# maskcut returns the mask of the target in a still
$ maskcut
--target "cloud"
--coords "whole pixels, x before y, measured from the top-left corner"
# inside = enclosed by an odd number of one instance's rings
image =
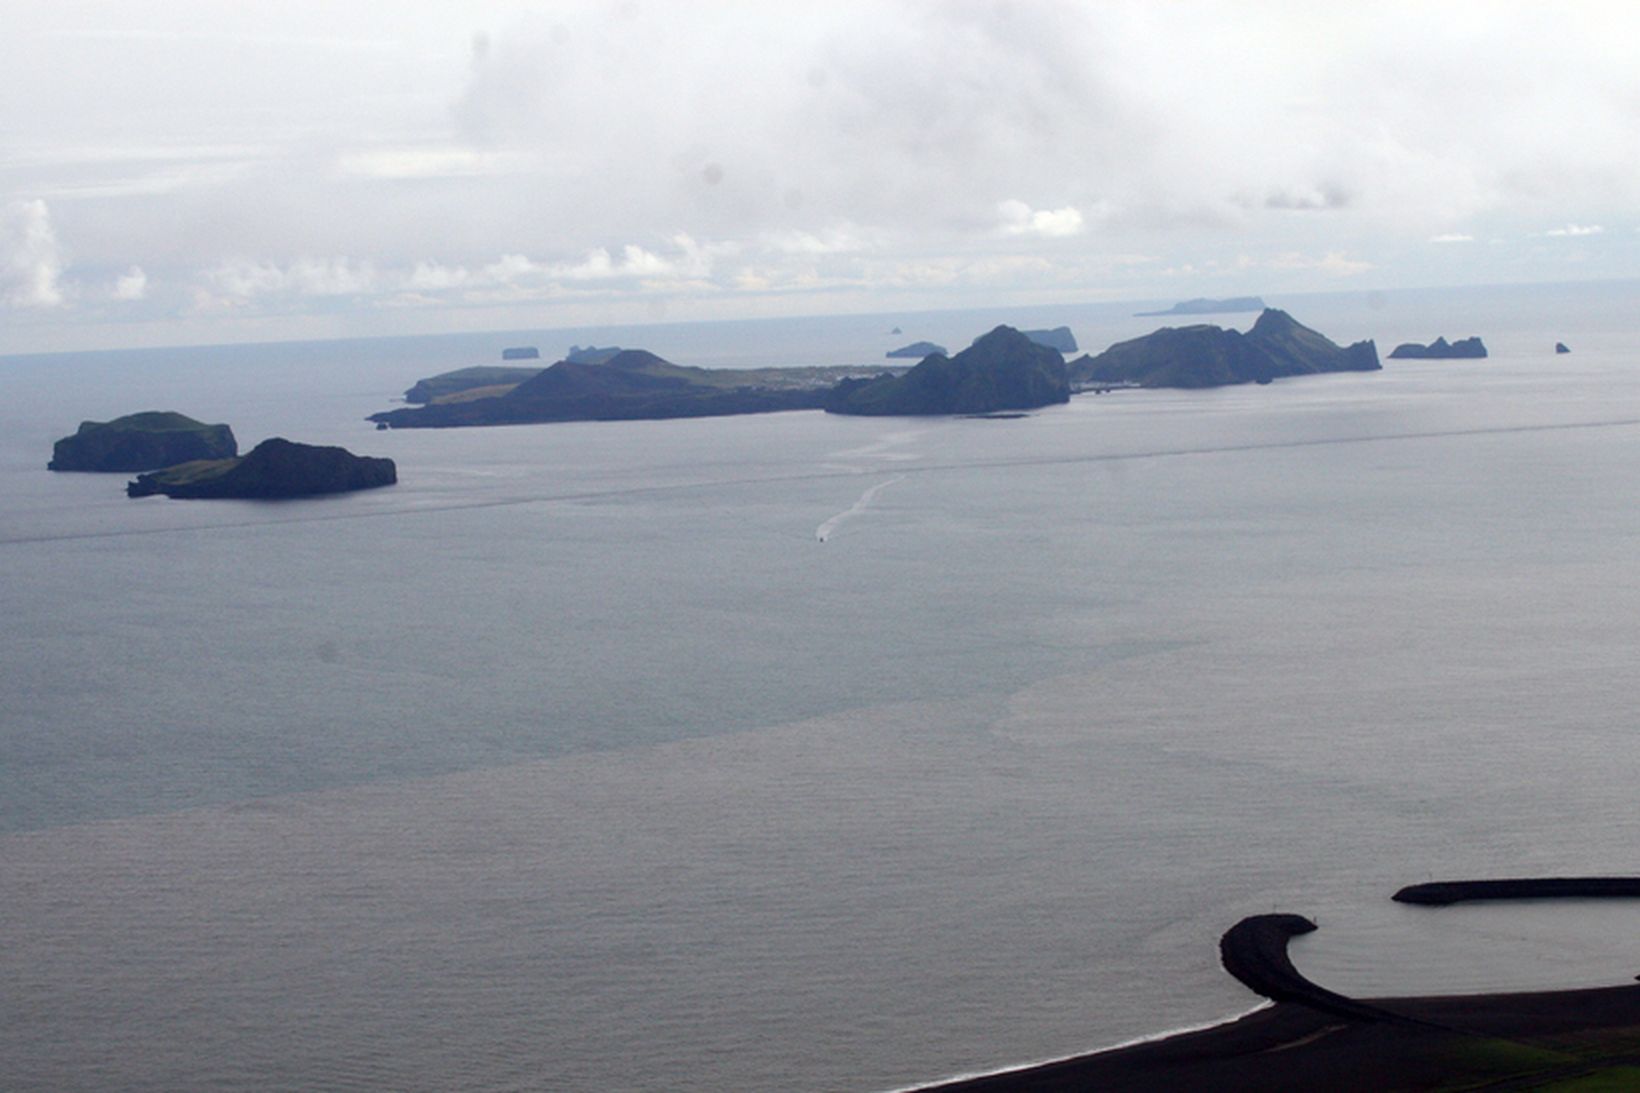
[[[1269,193],[1263,201],[1263,206],[1268,209],[1306,211],[1345,209],[1352,204],[1353,196],[1347,189],[1335,182],[1320,186],[1309,186],[1298,188],[1285,188]]]
[[[62,306],[65,301],[65,293],[59,282],[63,266],[49,210],[43,199],[11,201],[0,212],[0,298],[8,305],[19,308],[48,308]]]
[[[1032,235],[1044,238],[1061,238],[1081,234],[1085,227],[1083,215],[1076,207],[1068,206],[1054,210],[1034,210],[1023,201],[1009,199],[998,203],[997,210],[1000,232],[1009,236]]]
[[[337,256],[320,258],[305,257],[288,264],[240,260],[224,262],[204,272],[195,295],[196,306],[203,308],[237,308],[263,298],[307,299],[338,298],[366,295],[378,288],[381,282],[372,261]]]
[[[1547,230],[1544,234],[1551,237],[1581,237],[1602,234],[1605,229],[1599,225],[1580,225],[1573,223],[1563,227]]]
[[[1469,234],[1450,232],[1435,235],[1429,238],[1428,242],[1441,244],[1473,242],[1475,237]]]
[[[147,275],[141,267],[133,265],[127,272],[116,279],[111,295],[115,300],[125,302],[138,301],[144,299],[147,293],[148,279]]]
[[[1371,270],[1374,266],[1373,262],[1352,258],[1340,251],[1332,251],[1319,256],[1293,252],[1284,252],[1262,260],[1245,257],[1237,264],[1244,268],[1263,268],[1280,271],[1311,271],[1335,277],[1347,277]]]

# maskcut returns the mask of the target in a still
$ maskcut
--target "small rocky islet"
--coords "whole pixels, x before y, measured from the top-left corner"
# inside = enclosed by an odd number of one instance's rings
[[[1388,354],[1391,359],[1482,359],[1489,355],[1480,337],[1472,336],[1450,343],[1442,336],[1427,344],[1405,343],[1398,345]]]

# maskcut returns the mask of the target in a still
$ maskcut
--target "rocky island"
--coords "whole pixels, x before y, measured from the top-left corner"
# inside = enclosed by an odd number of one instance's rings
[[[342,448],[299,444],[280,438],[270,438],[242,457],[195,460],[139,476],[127,485],[127,496],[135,498],[158,494],[181,499],[282,499],[351,491],[395,484],[397,468],[391,459],[356,456]]]
[[[1342,371],[1372,371],[1381,368],[1373,341],[1367,340],[1343,348],[1276,309],[1265,309],[1247,334],[1207,324],[1164,328],[1143,337],[1118,343],[1096,356],[1082,356],[1068,365],[1071,382],[1081,387],[1123,386],[1201,388],[1250,382],[1266,383],[1276,378]]]
[[[1023,332],[1027,338],[1036,343],[1056,350],[1062,353],[1078,352],[1079,346],[1072,332],[1066,325],[1050,329],[1028,330]]]
[[[503,360],[516,360],[539,359],[540,355],[539,349],[533,346],[503,348],[501,356]]]
[[[108,422],[83,421],[75,434],[56,441],[48,469],[56,471],[124,472],[151,470],[192,460],[231,458],[237,454],[237,443],[229,426],[222,424],[207,424],[173,411],[146,411],[120,417]]]
[[[904,375],[840,383],[824,405],[829,412],[845,414],[893,415],[987,414],[1002,411],[1025,410],[1068,401],[1070,388],[1065,365],[1058,351],[1040,345],[1015,328],[999,326],[953,357],[933,353]]]
[[[1475,336],[1449,343],[1442,336],[1427,345],[1412,343],[1401,344],[1387,355],[1392,359],[1476,359],[1488,357],[1487,350],[1479,337]]]
[[[1192,315],[1257,311],[1262,311],[1267,306],[1259,296],[1215,299],[1211,298],[1197,298],[1179,302],[1166,310],[1135,313],[1136,316],[1145,317],[1169,315]]]
[[[499,378],[466,369],[421,381],[406,395],[444,388],[423,407],[383,411],[368,419],[388,428],[449,427],[598,420],[624,420],[711,416],[822,408],[833,386],[841,380],[872,373],[851,367],[770,368],[749,370],[700,368],[677,365],[643,349],[620,350],[600,364],[563,360],[547,368],[504,377],[511,382],[482,382]]]
[[[889,358],[914,359],[919,360],[931,354],[947,355],[946,348],[935,343],[924,341],[918,341],[887,352],[885,356]]]

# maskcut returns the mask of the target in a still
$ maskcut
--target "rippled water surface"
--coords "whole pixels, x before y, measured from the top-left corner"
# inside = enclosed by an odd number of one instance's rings
[[[875,1089],[1070,1052],[1236,1013],[1258,1002],[1216,968],[1216,937],[1240,916],[1277,908],[1316,916],[1323,929],[1294,947],[1301,967],[1331,987],[1380,994],[1628,982],[1640,968],[1635,908],[1621,904],[1422,909],[1388,903],[1395,887],[1435,877],[1632,871],[1640,602],[1640,345],[1634,285],[1273,300],[1337,340],[1484,336],[1489,360],[1388,362],[1385,371],[1203,392],[1116,392],[1013,420],[839,418],[816,414],[378,434],[360,421],[421,375],[486,360],[516,335],[0,359],[0,663],[6,694],[0,713],[0,1083],[12,1088]],[[92,419],[153,407],[232,423],[245,446],[274,433],[396,458],[401,485],[367,494],[276,504],[127,501],[117,477],[45,473],[51,440]],[[689,364],[844,363],[877,359],[889,327],[958,346],[1008,315],[945,314],[631,330],[603,336]],[[1107,307],[1032,311],[1021,325],[1070,324],[1091,350],[1155,325]]]

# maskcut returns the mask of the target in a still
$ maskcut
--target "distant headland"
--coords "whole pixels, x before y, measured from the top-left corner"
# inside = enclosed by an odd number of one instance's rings
[[[1253,296],[1222,298],[1196,298],[1179,302],[1164,310],[1133,313],[1139,317],[1178,315],[1195,315],[1259,311],[1265,310],[1266,305],[1260,297]]]
[[[886,352],[885,357],[893,359],[921,359],[931,354],[948,355],[948,350],[944,346],[926,341],[917,341]]]

